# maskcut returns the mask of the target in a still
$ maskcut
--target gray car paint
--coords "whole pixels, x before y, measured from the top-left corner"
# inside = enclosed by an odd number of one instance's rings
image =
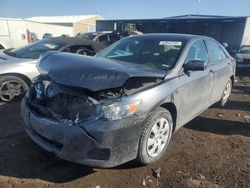
[[[32,79],[40,74],[36,66],[38,59],[34,59],[18,58],[8,55],[3,51],[5,50],[0,50],[0,76],[13,74],[27,77],[29,80],[33,80]],[[80,38],[75,45],[88,45],[92,47],[95,51],[96,53],[100,51],[106,47],[106,46],[103,45],[97,42],[88,42],[88,40],[81,39]],[[74,43],[67,44],[69,43],[67,42],[57,51],[63,51],[68,47],[74,45]],[[55,37],[54,40],[61,40],[62,37]],[[69,40],[74,38],[72,37],[67,37],[69,38]]]
[[[54,52],[47,52],[38,63],[38,69],[41,74],[47,76],[56,83],[61,84],[68,86],[81,87],[92,91],[96,91],[113,88],[120,87],[124,85],[128,78],[133,77],[151,77],[160,78],[165,77],[166,72],[162,70],[156,69],[151,68],[143,66],[136,66],[130,63],[120,62],[110,60],[102,58],[95,58],[84,56],[66,53]]]
[[[164,80],[155,85],[120,99],[120,101],[129,102],[133,102],[137,100],[142,100],[140,107],[136,114],[129,118],[113,121],[107,121],[102,119],[98,119],[80,123],[70,130],[69,125],[51,126],[50,121],[43,118],[40,118],[33,114],[32,110],[26,106],[26,97],[23,101],[22,106],[23,117],[26,123],[28,133],[35,142],[47,150],[52,152],[61,157],[68,160],[89,165],[103,167],[112,167],[133,159],[137,156],[137,152],[139,140],[143,127],[143,120],[156,108],[163,105],[170,104],[175,106],[177,113],[174,132],[205,110],[210,106],[221,99],[226,82],[230,79],[234,79],[235,71],[235,62],[228,54],[222,46],[218,43],[227,55],[226,60],[215,65],[209,64],[204,71],[194,71],[184,72],[183,65],[189,49],[193,42],[197,40],[214,40],[206,37],[194,36],[189,39],[182,52],[174,68],[166,75]],[[90,149],[97,148],[111,148],[111,152],[109,160],[105,161],[99,160],[89,160],[85,155],[86,148]],[[48,138],[65,144],[68,148],[64,148],[60,151],[55,150],[43,140],[37,137],[31,130],[35,130],[40,134]],[[80,131],[88,144],[84,145],[81,141],[77,142],[74,138],[81,139],[79,138]],[[78,133],[75,132],[79,128]],[[92,138],[86,138],[90,136]],[[126,138],[125,140],[121,138]]]
[[[30,79],[34,78],[35,76],[39,75],[39,73],[36,67],[37,60],[31,59],[23,59],[10,56],[4,53],[4,50],[0,50],[0,75],[9,74],[18,74],[25,75]]]

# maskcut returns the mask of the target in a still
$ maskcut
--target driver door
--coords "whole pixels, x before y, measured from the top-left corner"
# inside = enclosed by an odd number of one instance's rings
[[[211,94],[214,78],[214,74],[211,74],[208,69],[200,71],[183,71],[179,78],[179,83],[182,83],[178,89],[177,93],[178,97],[177,101],[178,105],[177,109],[180,109],[178,113],[179,119],[179,123],[183,125],[192,119],[208,107],[209,102],[209,98]],[[184,63],[194,60],[198,60],[202,61],[207,64],[208,62],[208,53],[205,44],[204,40],[200,39],[194,41],[191,45],[189,49]]]

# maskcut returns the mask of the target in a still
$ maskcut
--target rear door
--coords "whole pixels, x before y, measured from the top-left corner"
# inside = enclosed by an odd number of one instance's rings
[[[207,68],[209,69],[210,74],[214,74],[214,80],[212,92],[210,100],[210,104],[212,104],[218,101],[222,97],[223,91],[229,78],[230,78],[230,57],[227,57],[227,56],[220,45],[215,41],[207,38],[206,43],[207,47],[209,56],[209,60]]]

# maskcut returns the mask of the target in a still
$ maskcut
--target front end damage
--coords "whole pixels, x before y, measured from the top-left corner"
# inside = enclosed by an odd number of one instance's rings
[[[127,118],[113,120],[109,120],[104,117],[103,107],[108,104],[113,100],[120,101],[124,93],[125,89],[117,88],[115,89],[96,92],[92,92],[80,89],[66,87],[52,82],[42,81],[34,84],[31,88],[22,102],[22,115],[27,128],[28,135],[39,145],[46,150],[66,160],[87,165],[99,167],[113,167],[136,158],[140,132],[141,134],[142,125],[145,116],[134,115]],[[45,89],[40,92],[39,88]]]
[[[29,89],[27,101],[27,105],[39,116],[48,118],[55,121],[62,122],[66,122],[72,125],[83,122],[101,118],[105,118],[103,113],[103,109],[109,105],[114,103],[123,101],[123,98],[142,90],[157,84],[162,80],[158,78],[137,78],[129,79],[122,87],[116,88],[107,89],[93,92],[87,89],[81,88],[70,87],[55,83],[52,81],[50,81],[42,76],[38,76],[36,80],[32,87]]]
[[[28,135],[39,145],[46,150],[55,154],[61,158],[74,162],[99,167],[113,167],[136,158],[137,154],[139,138],[142,130],[142,124],[146,116],[136,113],[139,104],[143,101],[139,100],[125,103],[126,99],[143,90],[153,87],[162,81],[163,77],[138,77],[130,76],[123,84],[116,87],[104,88],[99,85],[99,90],[93,90],[75,85],[64,84],[56,82],[51,77],[49,72],[36,78],[32,86],[22,101],[22,116],[26,125]]]
[[[45,82],[43,81],[39,81],[30,88],[27,100],[27,104],[31,110],[38,115],[55,121],[62,122],[66,122],[70,125],[74,125],[76,123],[83,122],[97,117],[97,111],[98,101],[92,98],[81,92],[75,92],[65,87],[52,83]]]

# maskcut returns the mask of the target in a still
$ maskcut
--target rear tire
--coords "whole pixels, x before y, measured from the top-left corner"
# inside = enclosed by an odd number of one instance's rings
[[[16,76],[0,76],[0,100],[4,101],[5,102],[10,102],[17,98],[22,96],[28,89],[29,87],[27,83],[22,79]]]
[[[147,164],[154,162],[160,159],[166,150],[171,138],[173,129],[173,120],[170,112],[167,110],[163,108],[159,107],[154,111],[147,117],[144,125],[144,129],[141,135],[138,152],[137,161],[144,165]]]
[[[232,89],[232,81],[233,80],[229,79],[228,82],[227,82],[221,98],[219,102],[219,106],[222,107],[223,107],[227,104],[229,96],[230,96]]]

